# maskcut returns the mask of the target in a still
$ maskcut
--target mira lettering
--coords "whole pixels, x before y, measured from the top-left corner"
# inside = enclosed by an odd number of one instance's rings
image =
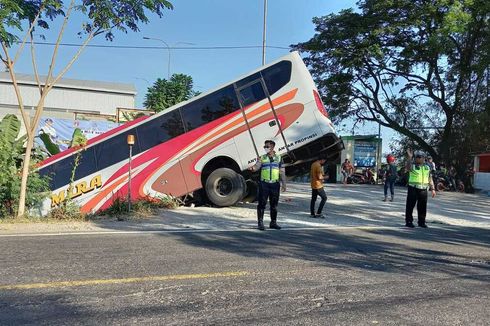
[[[90,180],[90,182],[82,181],[73,185],[67,189],[59,192],[58,194],[54,193],[51,196],[51,207],[55,207],[59,205],[68,199],[76,198],[86,193],[88,193],[98,188],[102,187],[101,175],[97,175]]]

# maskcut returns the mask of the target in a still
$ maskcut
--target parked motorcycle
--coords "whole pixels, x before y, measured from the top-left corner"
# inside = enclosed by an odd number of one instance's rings
[[[464,183],[460,180],[455,180],[456,187],[457,189],[456,190],[454,185],[450,180],[448,176],[440,172],[439,173],[435,173],[434,177],[433,177],[436,190],[439,191],[452,191],[465,192],[465,188]]]
[[[356,184],[376,184],[376,181],[374,177],[374,174],[370,168],[366,169],[361,172],[356,172],[351,175],[347,178],[347,183]]]

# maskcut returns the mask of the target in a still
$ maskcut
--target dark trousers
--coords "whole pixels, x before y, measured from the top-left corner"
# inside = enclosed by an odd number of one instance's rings
[[[277,218],[277,207],[279,199],[280,191],[280,183],[278,182],[272,183],[268,183],[260,180],[259,187],[258,199],[257,214],[259,220],[263,220],[264,213],[266,206],[268,200],[269,200],[271,221],[275,221]]]
[[[394,186],[395,180],[393,179],[388,178],[385,180],[384,187],[384,196],[387,197],[388,189],[389,187],[391,195],[392,199],[394,196]]]
[[[427,207],[428,193],[426,189],[418,189],[414,187],[409,186],[408,188],[406,206],[406,210],[405,215],[406,223],[409,224],[413,223],[413,209],[417,203],[418,223],[420,225],[425,225]]]
[[[321,214],[323,208],[327,200],[327,196],[323,187],[319,189],[312,189],[312,193],[310,205],[310,211],[311,215],[315,215],[315,204],[318,196],[322,197],[321,198],[321,201],[318,208],[317,213],[318,215]]]

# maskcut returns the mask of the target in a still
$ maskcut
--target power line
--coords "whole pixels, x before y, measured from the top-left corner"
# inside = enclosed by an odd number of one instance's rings
[[[183,50],[216,50],[239,49],[245,49],[262,48],[262,45],[252,45],[250,46],[199,46],[177,47],[169,47],[170,49]],[[167,49],[167,47],[159,46],[141,46],[119,45],[102,45],[90,44],[86,47],[99,48],[106,48],[129,49],[156,49],[160,50],[163,49]],[[80,47],[82,44],[70,43],[60,43],[60,46],[76,47]],[[42,45],[55,46],[57,43],[43,42],[33,42],[37,45]],[[281,49],[290,50],[290,47],[276,46],[270,46],[270,45],[266,48]]]

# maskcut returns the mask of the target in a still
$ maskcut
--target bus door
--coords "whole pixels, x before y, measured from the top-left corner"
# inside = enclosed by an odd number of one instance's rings
[[[248,141],[244,140],[239,141],[238,148],[253,148],[257,157],[265,153],[262,147],[265,140],[271,139],[276,143],[275,147],[275,151],[280,154],[289,153],[286,140],[272,102],[263,79],[258,74],[257,78],[248,82],[239,84],[235,84],[235,89],[239,102],[240,107],[245,120],[250,138]],[[258,107],[255,104],[253,110],[249,107],[254,104],[265,99],[268,101]]]

